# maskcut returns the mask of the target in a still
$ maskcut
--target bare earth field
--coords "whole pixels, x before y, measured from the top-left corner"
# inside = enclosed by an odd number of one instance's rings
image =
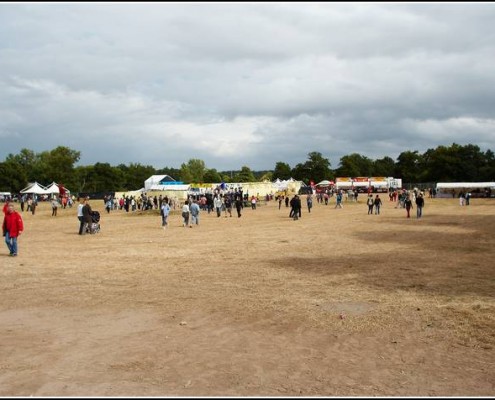
[[[440,396],[495,396],[495,199],[472,199],[470,206],[460,207],[457,199],[427,199],[423,219],[406,219],[406,213],[385,199],[380,215],[368,215],[364,195],[355,203],[345,202],[343,210],[315,203],[309,215],[303,198],[303,216],[298,222],[288,218],[288,209],[273,202],[260,205],[257,210],[245,209],[241,218],[201,214],[199,227],[183,228],[178,211],[170,217],[170,229],[163,230],[158,212],[104,212],[102,200],[91,200],[91,206],[102,213],[100,234],[79,236],[76,208],[61,210],[52,218],[50,204],[41,204],[34,216],[24,211],[25,233],[19,238],[19,257],[9,257],[4,242],[0,248],[0,396]]]

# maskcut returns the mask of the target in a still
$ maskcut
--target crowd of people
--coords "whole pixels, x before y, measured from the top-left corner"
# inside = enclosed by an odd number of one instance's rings
[[[184,202],[180,202],[177,198],[170,198],[166,196],[148,196],[145,192],[138,196],[123,196],[118,199],[111,196],[105,196],[104,201],[105,210],[109,213],[116,210],[122,210],[126,212],[156,210],[160,210],[161,224],[164,230],[169,227],[169,217],[172,211],[179,209],[182,220],[182,226],[191,228],[200,225],[200,216],[202,212],[220,217],[232,217],[234,207],[239,219],[243,214],[243,209],[250,206],[252,210],[256,210],[259,200],[258,196],[243,194],[242,189],[224,190],[218,188],[210,192],[201,194],[190,194]],[[405,209],[407,218],[411,218],[411,210],[416,209],[416,218],[422,218],[425,204],[425,192],[432,198],[437,194],[431,190],[424,192],[417,189],[411,190],[392,190],[388,196],[390,201],[396,203],[395,208]],[[2,226],[3,235],[11,256],[17,256],[17,239],[24,229],[21,213],[17,212],[12,201],[7,200],[3,208],[4,218]],[[344,205],[344,200],[358,202],[358,192],[353,190],[351,196],[349,191],[337,190],[327,190],[313,194],[306,194],[307,213],[311,213],[314,197],[319,205],[329,205],[333,198],[335,202],[334,209],[342,209]],[[78,199],[77,216],[79,223],[79,235],[94,234],[99,231],[99,213],[91,208],[89,195]],[[291,197],[287,194],[275,196],[279,211],[285,203],[285,208],[290,208],[288,216],[294,220],[299,220],[302,216],[302,203],[300,195],[295,194]],[[379,215],[383,202],[379,194],[368,193],[366,200],[367,211],[368,215]],[[54,196],[51,200],[52,216],[56,217],[59,208],[71,208],[75,199],[67,196],[61,199]],[[37,204],[37,199],[35,195],[25,196],[20,197],[21,212],[31,212],[34,216]],[[460,192],[459,197],[459,205],[468,207],[470,200],[470,192]],[[266,196],[265,201],[273,200],[274,196]]]

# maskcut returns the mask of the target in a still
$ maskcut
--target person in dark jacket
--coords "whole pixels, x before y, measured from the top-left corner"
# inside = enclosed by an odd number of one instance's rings
[[[291,210],[289,216],[296,220],[300,217],[301,217],[301,210],[302,204],[301,206],[301,201],[298,195],[294,195],[294,196],[290,201]]]
[[[380,208],[382,204],[382,202],[378,194],[377,194],[374,200],[375,215],[379,215],[380,213]]]
[[[413,209],[412,202],[412,201],[409,194],[408,194],[404,202],[404,205],[407,212],[407,218],[410,218],[410,211],[412,207]]]
[[[94,232],[92,225],[92,211],[91,207],[89,203],[89,197],[86,197],[84,201],[84,205],[82,209],[83,219],[83,224],[84,222],[82,234],[84,235],[89,227],[90,234],[93,234]]]
[[[422,210],[424,206],[424,198],[422,194],[420,192],[417,197],[415,203],[416,201],[417,218],[421,218],[422,216]]]

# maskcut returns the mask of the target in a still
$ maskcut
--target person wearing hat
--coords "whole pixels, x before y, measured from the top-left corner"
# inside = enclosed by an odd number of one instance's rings
[[[24,229],[23,225],[23,221],[21,215],[15,211],[13,203],[9,203],[3,220],[2,229],[6,244],[9,249],[10,256],[17,256],[18,248],[17,239]]]

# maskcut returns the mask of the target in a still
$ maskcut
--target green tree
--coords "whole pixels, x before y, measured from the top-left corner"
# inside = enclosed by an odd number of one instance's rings
[[[395,162],[391,157],[385,156],[384,158],[375,160],[373,163],[372,170],[373,171],[371,176],[389,177],[393,177],[395,170]]]
[[[122,171],[122,185],[124,190],[136,190],[144,187],[144,182],[151,176],[156,174],[154,167],[141,165],[140,163],[131,163],[127,166],[123,164],[119,164],[117,168]]]
[[[246,166],[243,166],[240,172],[239,172],[235,175],[234,180],[236,182],[254,182],[255,178],[250,168]]]
[[[267,172],[265,172],[261,177],[260,175],[259,181],[261,182],[268,181],[272,181],[273,179],[273,172],[269,171]]]
[[[99,162],[94,165],[90,174],[90,184],[92,187],[92,191],[97,192],[107,192],[118,191],[123,190],[122,181],[123,183],[123,173],[119,168],[113,167],[108,163],[99,163]]]
[[[92,173],[93,167],[91,166],[77,166],[74,171],[73,178],[74,183],[72,188],[68,188],[73,192],[78,193],[84,192],[88,192],[93,191],[89,188],[90,184],[90,174]]]
[[[206,172],[206,167],[204,161],[199,159],[190,159],[187,164],[183,163],[181,166],[181,180],[185,182],[189,183],[193,182],[200,183],[204,182],[204,176]]]
[[[429,181],[478,181],[486,164],[487,160],[486,156],[477,145],[470,144],[463,146],[454,143],[450,146],[439,146],[435,149],[428,149],[423,156],[423,166],[425,179]]]
[[[80,158],[80,152],[64,146],[60,146],[50,151],[46,151],[39,154],[42,172],[40,177],[45,184],[49,184],[53,181],[60,183],[69,188],[75,184],[73,181],[74,165]]]
[[[333,179],[333,173],[330,168],[331,164],[329,160],[323,157],[321,153],[317,152],[312,152],[308,154],[308,160],[303,164],[300,163],[295,166],[291,174],[294,179],[302,180],[303,182],[308,183],[311,181],[317,183],[323,180],[329,179]]]
[[[291,174],[292,172],[291,168],[288,163],[286,163],[279,161],[280,162],[276,162],[275,168],[272,175],[274,180],[278,178],[278,179],[283,180],[287,180],[291,178]]]
[[[297,180],[304,181],[302,182],[309,183],[311,179],[311,173],[310,168],[307,162],[303,163],[299,163],[295,165],[291,172],[291,177]],[[316,180],[315,183],[317,183]]]
[[[484,159],[485,159],[484,165],[480,168],[480,181],[495,181],[495,155],[492,150],[487,150],[484,155]]]
[[[357,153],[352,153],[352,154],[341,157],[340,161],[340,165],[335,172],[337,176],[342,177],[368,177],[373,176],[374,169],[373,161],[365,156],[363,156]]]
[[[219,172],[218,173],[216,169],[207,169],[203,177],[205,183],[218,183],[222,182],[222,178]]]
[[[13,193],[17,193],[25,187],[27,186],[28,180],[27,182],[25,171],[19,163],[11,159],[0,163],[0,191],[5,191]]]
[[[158,175],[168,175],[174,179],[175,180],[180,180],[180,169],[168,167],[166,167],[156,170],[155,174]]]
[[[222,171],[221,173],[220,171],[221,181],[224,182],[229,183],[234,182],[234,178],[233,171],[229,171],[229,172]]]
[[[403,183],[414,183],[421,182],[421,165],[424,164],[422,155],[418,154],[417,150],[413,151],[407,151],[400,153],[397,159],[396,168],[396,172],[395,177],[402,179]]]
[[[180,176],[180,180],[185,183],[193,183],[193,176],[190,170],[189,169],[187,164],[183,163],[182,165],[181,163]]]

